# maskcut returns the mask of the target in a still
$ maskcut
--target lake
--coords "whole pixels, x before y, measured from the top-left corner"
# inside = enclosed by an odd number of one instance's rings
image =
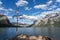
[[[31,27],[29,28],[18,28],[18,34],[25,34],[29,36],[34,35],[39,35],[51,37],[55,38],[56,40],[60,40],[60,28],[58,27],[39,27],[35,28]],[[9,38],[15,37],[16,35],[16,28],[14,27],[15,28],[10,27],[8,28],[0,28],[0,40],[7,40]]]

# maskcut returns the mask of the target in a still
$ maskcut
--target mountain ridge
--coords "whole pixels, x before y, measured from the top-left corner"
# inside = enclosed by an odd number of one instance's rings
[[[37,20],[37,22],[32,26],[38,27],[36,26],[41,27],[41,26],[44,27],[51,26],[52,27],[56,26],[60,26],[59,23],[60,25],[60,14],[58,13],[50,13],[52,14],[47,14],[43,19],[39,20]]]

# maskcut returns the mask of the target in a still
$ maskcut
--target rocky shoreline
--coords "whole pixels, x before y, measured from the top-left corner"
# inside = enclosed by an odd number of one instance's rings
[[[22,34],[17,36],[14,38],[8,40],[55,40],[55,39],[45,36],[39,36],[41,35],[37,36],[29,36]]]

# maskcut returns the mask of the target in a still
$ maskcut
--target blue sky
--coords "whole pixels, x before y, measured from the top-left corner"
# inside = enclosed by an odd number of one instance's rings
[[[17,7],[19,7],[19,14],[23,14],[27,17],[31,19],[37,20],[36,19],[36,18],[39,19],[43,18],[44,16],[50,13],[60,12],[60,0],[0,0],[0,14],[2,14],[7,15],[11,22],[12,22],[16,21],[14,17],[14,21],[12,17],[13,15],[17,15],[16,14]],[[20,21],[25,22],[25,21],[20,20]],[[29,21],[29,23],[30,23],[30,22]]]

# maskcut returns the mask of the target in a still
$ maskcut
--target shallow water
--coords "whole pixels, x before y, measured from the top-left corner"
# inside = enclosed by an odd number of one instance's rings
[[[32,28],[18,28],[18,34],[25,34],[30,36],[31,35],[39,35],[51,37],[55,38],[56,40],[60,40],[60,28],[58,27],[39,27],[35,28],[31,27]],[[10,28],[12,27],[8,28],[0,28],[0,40],[7,40],[9,38],[15,37],[16,35],[16,28]]]

